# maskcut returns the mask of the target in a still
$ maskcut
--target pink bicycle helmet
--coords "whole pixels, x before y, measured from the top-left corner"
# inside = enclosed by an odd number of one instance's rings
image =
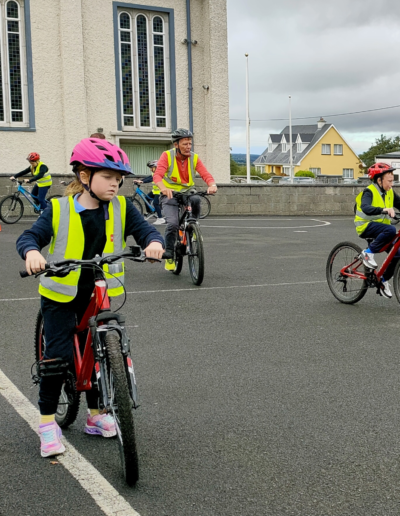
[[[117,146],[109,142],[109,141],[97,138],[85,138],[78,143],[74,148],[70,159],[70,163],[73,167],[74,173],[77,164],[81,164],[89,168],[106,169],[114,170],[119,172],[123,175],[129,175],[133,174],[130,165],[129,160],[125,152]]]

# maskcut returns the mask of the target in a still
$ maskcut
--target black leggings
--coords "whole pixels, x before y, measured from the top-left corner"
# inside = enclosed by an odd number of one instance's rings
[[[74,363],[73,353],[74,333],[74,329],[77,321],[80,321],[90,301],[91,291],[83,295],[80,295],[71,302],[67,303],[62,303],[56,302],[42,296],[41,301],[41,309],[44,320],[44,326],[46,341],[45,359],[61,358],[72,364]],[[63,378],[56,376],[49,376],[41,378],[39,393],[39,407],[41,415],[51,415],[56,413],[58,402],[62,387],[63,382]],[[93,388],[86,392],[87,402],[89,409],[98,409],[98,390]]]

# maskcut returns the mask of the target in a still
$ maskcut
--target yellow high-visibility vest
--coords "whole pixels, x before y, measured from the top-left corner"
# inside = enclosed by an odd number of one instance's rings
[[[361,201],[363,192],[360,192],[356,198],[356,215],[354,221],[358,235],[361,235],[365,230],[370,222],[376,222],[386,224],[390,224],[390,220],[387,214],[383,213],[378,215],[372,215],[370,216],[361,211]],[[393,208],[394,198],[393,189],[390,189],[383,198],[379,189],[375,184],[372,184],[367,187],[373,193],[372,205],[373,207],[388,208]]]
[[[69,196],[58,199],[52,199],[53,216],[52,218],[53,236],[47,258],[47,262],[71,259],[82,260],[85,243],[84,232],[80,216],[75,210],[73,197]],[[126,246],[125,238],[126,200],[124,196],[116,196],[109,204],[109,220],[105,221],[106,227],[106,242],[102,256],[120,253]],[[77,296],[78,284],[81,272],[81,268],[72,271],[64,278],[40,276],[39,294],[58,302],[70,302]],[[123,294],[124,272],[124,261],[120,260],[110,265],[106,264],[102,267],[106,274],[108,295],[112,297]]]
[[[52,184],[52,179],[50,174],[48,170],[44,175],[43,177],[37,180],[36,181],[38,187],[44,187],[51,186]],[[43,164],[43,162],[39,161],[35,169],[31,166],[31,172],[34,177],[40,174],[40,168]]]
[[[189,179],[188,183],[182,183],[176,159],[176,149],[170,149],[172,150],[165,151],[168,157],[168,161],[169,169],[167,173],[163,178],[163,182],[165,186],[173,190],[178,191],[184,191],[189,189],[195,184],[193,178],[194,176],[198,158],[198,155],[192,152],[188,163],[188,171]]]

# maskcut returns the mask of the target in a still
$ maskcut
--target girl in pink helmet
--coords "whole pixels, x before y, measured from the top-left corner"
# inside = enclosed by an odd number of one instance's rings
[[[69,185],[65,198],[53,199],[51,204],[33,226],[22,234],[17,241],[17,251],[26,263],[26,271],[31,274],[45,269],[46,260],[40,251],[52,241],[52,249],[63,244],[66,250],[66,242],[74,242],[84,237],[84,246],[77,246],[76,255],[67,258],[90,259],[103,254],[106,242],[106,221],[110,217],[108,207],[113,203],[112,218],[114,234],[120,232],[124,243],[129,235],[133,236],[149,258],[162,259],[164,240],[156,229],[146,222],[130,201],[117,194],[124,176],[132,174],[128,158],[123,150],[107,141],[95,138],[87,138],[79,142],[73,150],[70,161],[77,178]],[[81,319],[88,305],[94,286],[93,270],[82,268],[73,300],[66,300],[61,290],[57,291],[57,285],[50,290],[40,286],[42,312],[46,337],[45,359],[60,358],[73,364],[73,333],[76,321]],[[41,378],[39,395],[41,455],[45,457],[63,453],[65,449],[60,439],[62,431],[54,420],[63,380],[61,376],[46,376]],[[88,414],[84,430],[87,434],[108,437],[116,435],[115,423],[110,415],[98,413],[98,392],[93,389],[87,393]],[[63,215],[53,218],[53,209]]]

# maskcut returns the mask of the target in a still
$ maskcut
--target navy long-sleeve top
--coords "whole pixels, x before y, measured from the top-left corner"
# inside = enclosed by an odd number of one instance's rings
[[[382,213],[383,209],[384,208],[372,206],[373,194],[370,189],[366,188],[363,192],[361,203],[361,211],[367,215],[378,215]],[[400,210],[400,196],[394,192],[394,207]],[[385,199],[386,191],[380,192],[384,201]]]
[[[27,182],[30,183],[35,182],[40,179],[44,177],[44,176],[48,171],[48,167],[44,164],[42,164],[40,168],[40,172],[36,176],[32,176],[32,178]],[[29,166],[28,168],[14,175],[15,178],[22,176],[24,176],[29,173],[31,173],[31,167]]]
[[[106,236],[104,210],[102,206],[96,209],[85,209],[77,202],[77,198],[74,199],[76,209],[81,218],[85,239],[84,250],[82,260],[95,258],[96,254],[101,255],[104,249],[106,242]],[[33,225],[31,228],[23,232],[16,242],[17,250],[21,258],[25,260],[27,251],[34,250],[40,251],[50,243],[53,235],[52,220],[52,205],[50,205]],[[143,249],[147,247],[151,242],[160,242],[164,247],[164,240],[160,233],[144,219],[137,209],[133,206],[132,202],[126,199],[126,208],[125,240],[131,234],[137,243]],[[94,282],[94,275],[92,269],[82,268],[78,286],[78,292],[88,289],[92,290]]]

